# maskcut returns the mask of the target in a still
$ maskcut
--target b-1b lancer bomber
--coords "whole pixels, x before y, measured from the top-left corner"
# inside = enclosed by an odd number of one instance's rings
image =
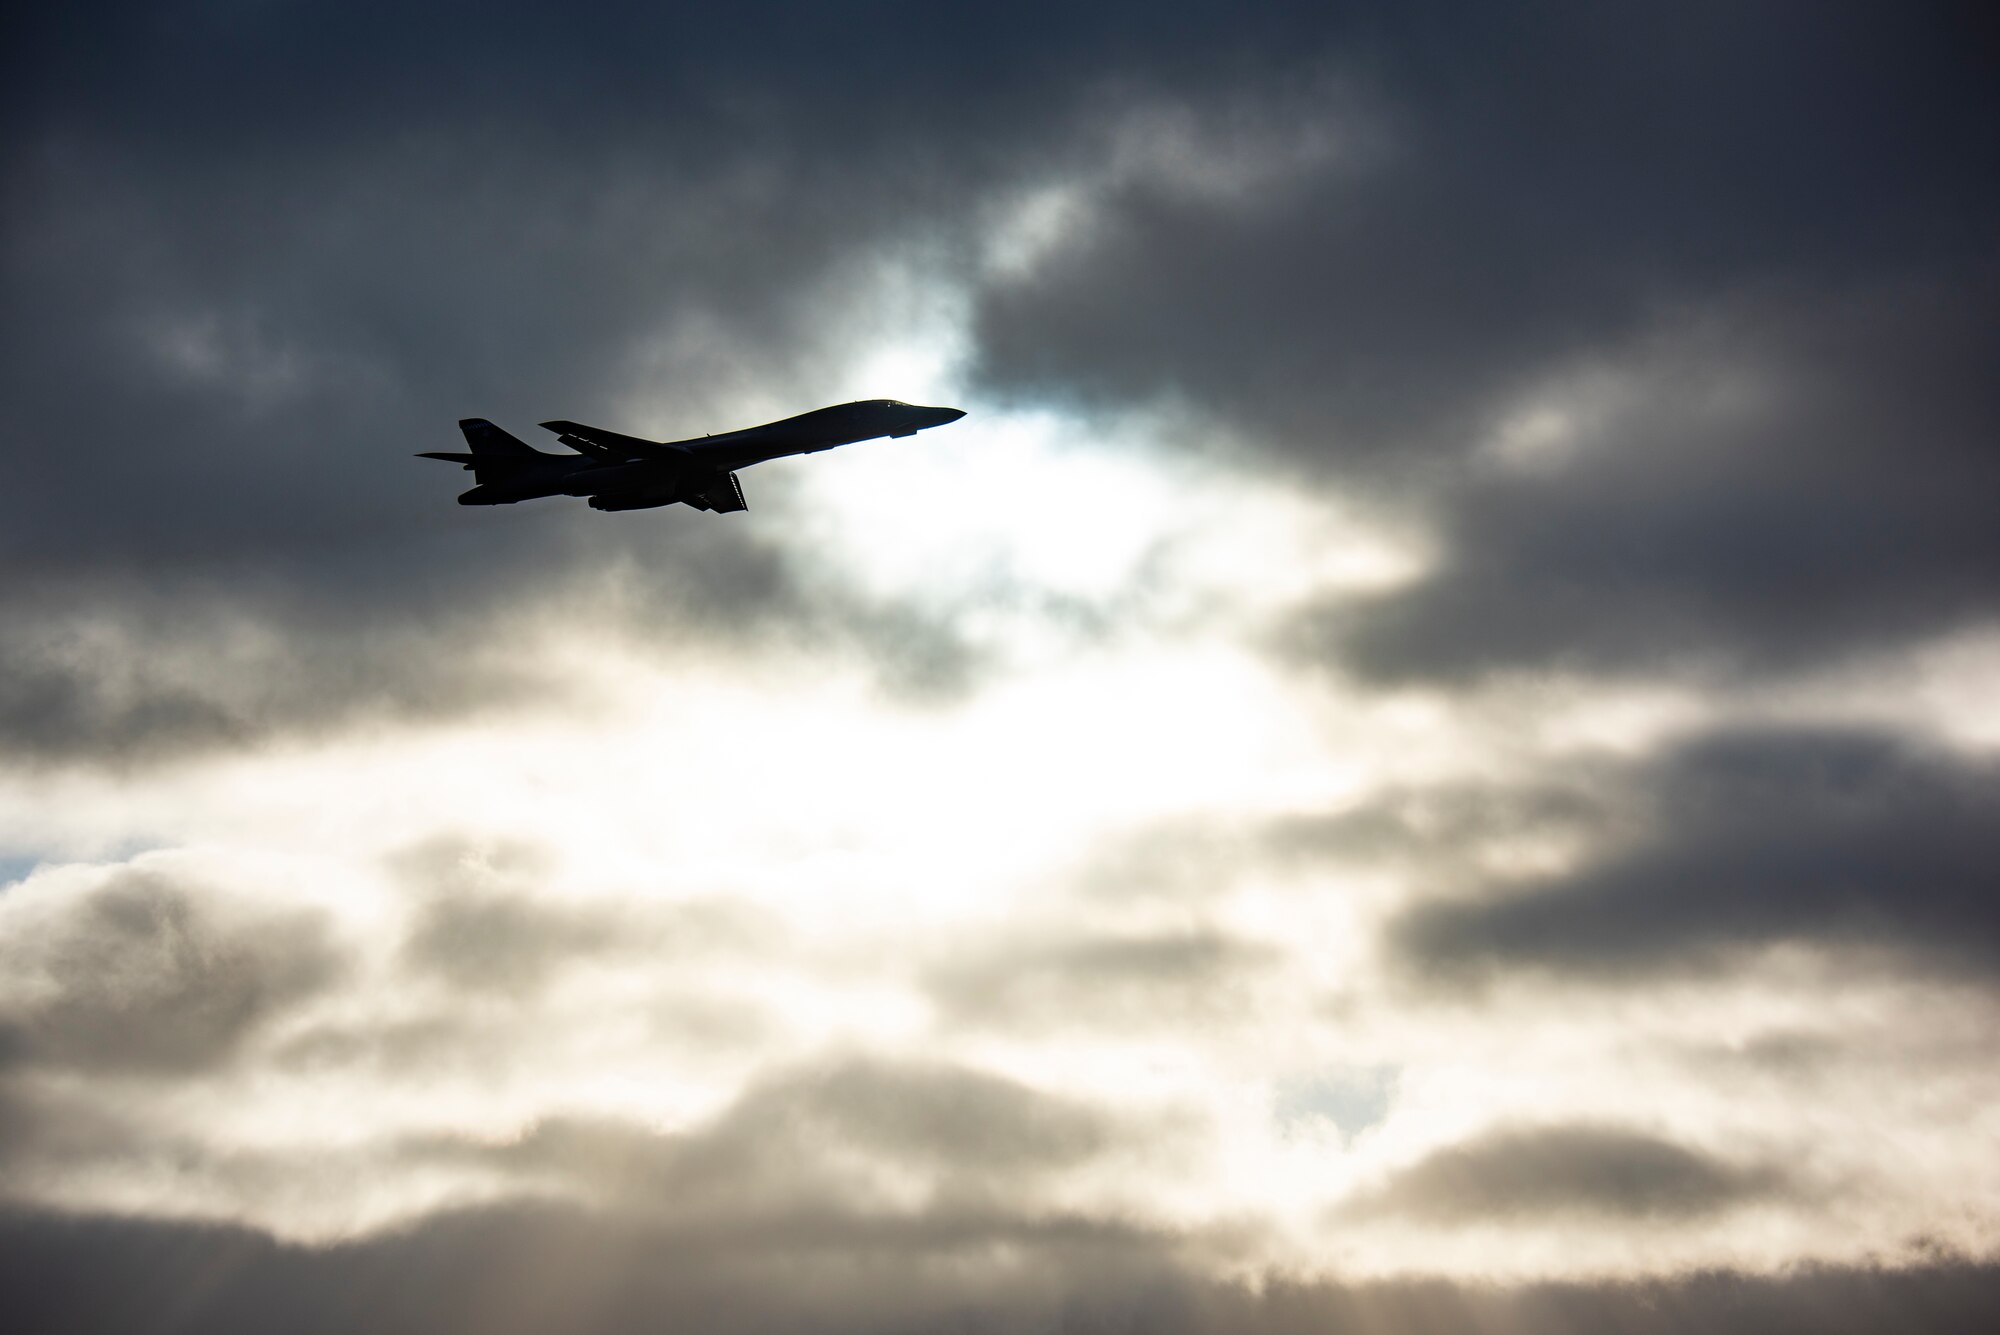
[[[474,473],[477,485],[457,497],[461,505],[507,504],[549,496],[587,497],[590,507],[603,511],[635,510],[681,503],[722,514],[747,509],[735,470],[780,457],[812,453],[869,439],[906,436],[961,419],[965,412],[954,408],[917,406],[890,399],[840,404],[755,427],[679,441],[656,442],[564,420],[540,423],[576,453],[556,454],[538,450],[484,419],[465,419],[460,422],[470,453],[425,452],[417,456],[458,462]]]

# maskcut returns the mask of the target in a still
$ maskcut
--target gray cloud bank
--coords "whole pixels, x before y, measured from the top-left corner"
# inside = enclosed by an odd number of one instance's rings
[[[1400,1172],[1381,1188],[1342,1207],[1348,1216],[1392,1215],[1423,1219],[1448,1226],[1480,1225],[1537,1216],[1577,1216],[1628,1220],[1697,1218],[1784,1194],[1789,1189],[1785,1174],[1773,1166],[1731,1164],[1653,1135],[1620,1127],[1582,1124],[1494,1130],[1468,1143],[1446,1146]]]
[[[1197,1279],[1175,1267],[1144,1240],[1110,1237],[1094,1243],[1058,1231],[1016,1237],[1004,1259],[985,1236],[916,1264],[887,1239],[852,1237],[830,1253],[773,1248],[747,1256],[661,1235],[629,1219],[550,1208],[513,1208],[441,1216],[408,1233],[323,1249],[290,1248],[246,1229],[15,1215],[0,1219],[0,1271],[15,1318],[38,1330],[100,1331],[435,1330],[626,1332],[687,1325],[727,1332],[1064,1331],[1081,1335],[1136,1330],[1178,1335],[1336,1330],[1564,1332],[1913,1332],[1929,1335],[1983,1332],[2000,1297],[2000,1270],[1946,1261],[1916,1270],[1810,1269],[1764,1279],[1717,1272],[1635,1284],[1545,1284],[1506,1289],[1425,1281],[1338,1286],[1272,1282],[1260,1291]]]
[[[1990,520],[2000,408],[1988,369],[1996,361],[1996,112],[1988,51],[1966,10],[1693,6],[1649,15],[1479,9],[1363,26],[1341,64],[1387,124],[1382,145],[1265,192],[1221,203],[1140,182],[1102,202],[1099,218],[1032,275],[989,292],[981,306],[981,364],[995,387],[1110,403],[1167,393],[1311,477],[1396,493],[1436,516],[1445,560],[1431,578],[1368,609],[1306,614],[1291,641],[1301,656],[1378,677],[1456,679],[1504,666],[1655,670],[1679,656],[1759,670],[1814,662],[1993,616],[2000,552]],[[1481,448],[1535,408],[1572,411],[1568,461],[1538,470],[1495,470],[1479,462]],[[1593,376],[1619,384],[1613,403],[1589,402]]]
[[[855,1059],[788,1071],[757,1083],[708,1124],[684,1135],[664,1135],[608,1119],[551,1119],[507,1143],[481,1143],[455,1138],[411,1148],[421,1154],[466,1156],[530,1186],[540,1181],[565,1194],[668,1221],[689,1236],[768,1233],[837,1248],[843,1232],[907,1229],[916,1234],[933,1221],[947,1234],[954,1217],[975,1229],[1027,1227],[1038,1213],[1033,1187],[1118,1148],[1115,1121],[1087,1107],[996,1076],[942,1064]],[[1087,1221],[1077,1223],[1121,1232],[1117,1220]]]
[[[124,870],[59,897],[42,895],[36,904],[7,903],[0,949],[0,1073],[49,1069],[176,1076],[198,1075],[230,1059],[260,1025],[343,979],[349,965],[326,917],[310,910],[278,907],[218,893],[158,871]]]
[[[1618,838],[1576,870],[1525,884],[1495,886],[1480,896],[1419,905],[1391,926],[1390,941],[1405,965],[1432,982],[1525,971],[1633,983],[1664,973],[1714,971],[1759,950],[1787,943],[1889,957],[1900,965],[1992,979],[2000,956],[2000,902],[1993,897],[1993,868],[2000,863],[2000,779],[1989,762],[1960,758],[1879,733],[1783,730],[1706,736],[1603,780],[1607,794],[1621,792],[1640,813],[1638,831]]]
[[[1298,627],[1299,648],[1379,678],[1461,679],[1492,668],[1549,666],[1645,672],[1706,659],[1764,672],[1805,668],[1994,617],[2000,546],[1983,501],[2000,489],[2000,467],[1990,443],[2000,436],[2000,402],[1982,369],[2000,355],[2000,268],[1981,256],[1959,270],[1828,295],[1806,292],[1714,314],[1715,327],[1665,336],[1679,342],[1619,405],[1578,429],[1575,459],[1544,474],[1487,472],[1449,490],[1442,533],[1450,553],[1445,568],[1414,590],[1353,614],[1329,612]]]

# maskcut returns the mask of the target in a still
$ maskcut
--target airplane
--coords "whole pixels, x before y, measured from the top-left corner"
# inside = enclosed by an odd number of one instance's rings
[[[458,422],[471,452],[424,452],[415,456],[462,463],[477,484],[457,497],[460,505],[495,505],[553,496],[587,497],[591,508],[602,511],[636,510],[680,503],[721,514],[748,509],[734,470],[776,458],[813,453],[865,440],[902,437],[959,420],[966,413],[954,408],[917,406],[893,400],[867,400],[831,406],[759,426],[678,441],[656,442],[560,419],[539,424],[577,453],[557,454],[538,450],[485,419],[473,418]]]

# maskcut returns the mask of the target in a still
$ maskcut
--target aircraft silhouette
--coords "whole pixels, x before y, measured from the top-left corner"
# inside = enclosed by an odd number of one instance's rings
[[[871,400],[835,405],[760,426],[680,441],[654,442],[561,419],[540,423],[578,453],[558,454],[539,451],[483,418],[462,419],[459,424],[470,448],[470,453],[424,452],[416,456],[458,462],[474,473],[477,485],[457,497],[460,505],[508,504],[549,496],[588,497],[590,507],[603,511],[633,510],[682,503],[723,514],[748,509],[734,470],[776,458],[816,452],[868,439],[905,436],[963,418],[963,410],[912,405],[893,400]]]

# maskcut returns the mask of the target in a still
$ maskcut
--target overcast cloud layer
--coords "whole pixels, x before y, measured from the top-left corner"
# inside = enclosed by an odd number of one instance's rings
[[[2000,701],[2000,109],[1992,28],[1972,7],[1315,5],[517,7],[187,3],[16,17],[5,45],[0,409],[0,1251],[7,1289],[48,1327],[712,1330],[1983,1329],[2000,1266]],[[483,415],[527,438],[558,416],[667,439],[881,395],[969,409],[952,428],[747,471],[748,515],[453,505],[455,419]]]

